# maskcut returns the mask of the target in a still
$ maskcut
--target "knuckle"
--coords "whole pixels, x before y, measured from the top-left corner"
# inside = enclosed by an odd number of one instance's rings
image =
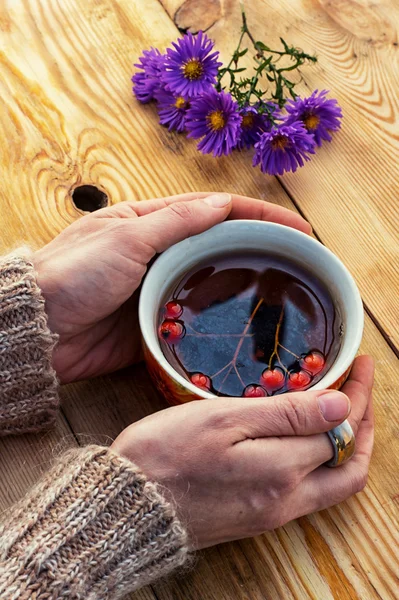
[[[186,221],[190,221],[193,217],[193,210],[189,203],[181,202],[170,204],[169,208],[172,215],[176,216],[180,219]]]
[[[259,506],[257,512],[253,513],[255,517],[252,521],[252,528],[251,535],[258,535],[275,529],[286,524],[290,519],[290,518],[285,507],[282,503],[276,506],[271,511],[265,499],[263,499],[263,504]]]
[[[287,395],[282,405],[283,418],[287,421],[294,435],[300,435],[307,430],[308,418],[305,404],[299,401],[295,395],[287,394]]]
[[[250,529],[249,532],[250,535],[258,535],[273,528],[274,526],[275,518],[274,511],[268,510],[268,501],[265,495],[261,492],[253,492],[246,502],[247,507],[249,507],[252,518],[250,519],[249,524]]]
[[[284,474],[281,481],[281,488],[280,492],[282,496],[286,496],[290,494],[296,490],[301,481],[301,477],[299,475],[296,471],[292,471]]]
[[[363,491],[367,484],[368,478],[368,472],[366,471],[361,471],[363,472],[357,473],[354,477],[352,481],[352,494],[356,494],[361,492]]]
[[[232,420],[229,411],[223,408],[218,408],[214,410],[209,415],[207,421],[208,421],[207,425],[210,429],[219,430],[223,430],[227,428],[232,426]]]

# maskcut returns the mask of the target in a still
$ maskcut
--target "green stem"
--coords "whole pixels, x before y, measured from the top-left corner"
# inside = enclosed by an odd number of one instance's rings
[[[231,78],[229,91],[241,107],[250,104],[254,95],[257,101],[262,101],[266,107],[267,98],[263,98],[265,92],[257,86],[264,72],[274,88],[269,99],[277,102],[280,108],[284,106],[287,96],[296,97],[294,90],[295,83],[284,77],[283,73],[295,70],[307,61],[316,62],[316,57],[308,55],[298,48],[290,46],[281,37],[280,39],[285,51],[273,50],[261,42],[256,40],[249,28],[245,11],[243,0],[241,0],[241,10],[242,24],[240,37],[236,48],[227,66],[219,70],[216,87],[218,91],[222,90],[221,81],[228,72]],[[239,56],[243,40],[247,35],[256,53],[254,59],[258,65],[252,78],[246,78],[236,82],[236,76],[240,69],[238,69]],[[290,66],[277,68],[276,64],[284,56],[296,61]],[[274,121],[271,112],[267,111],[273,123]],[[245,49],[242,54],[248,51]],[[233,63],[235,68],[232,68]]]

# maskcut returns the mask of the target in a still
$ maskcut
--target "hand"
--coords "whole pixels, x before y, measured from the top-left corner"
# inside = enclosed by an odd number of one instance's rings
[[[189,194],[139,202],[124,202],[86,216],[71,225],[51,242],[35,254],[34,261],[39,285],[45,298],[50,330],[59,334],[59,342],[53,355],[53,364],[60,380],[64,383],[113,371],[139,360],[141,348],[137,314],[137,290],[152,258],[172,245],[190,236],[204,231],[227,218],[258,219],[282,223],[309,234],[311,228],[299,215],[281,207],[258,200],[224,194],[216,195],[216,204],[204,199],[211,194],[203,193]]]
[[[122,432],[112,445],[115,450],[137,464],[150,479],[164,486],[176,503],[182,522],[187,524],[193,548],[202,548],[230,540],[257,535],[282,525],[293,519],[337,504],[363,489],[366,483],[373,442],[374,421],[371,396],[374,370],[372,358],[364,356],[356,359],[350,376],[341,393],[332,391],[307,391],[259,399],[223,399],[201,400],[159,412],[132,425]],[[323,433],[336,426],[346,418],[351,406],[349,421],[356,435],[357,449],[350,462],[334,469],[322,465],[333,457],[331,442]]]

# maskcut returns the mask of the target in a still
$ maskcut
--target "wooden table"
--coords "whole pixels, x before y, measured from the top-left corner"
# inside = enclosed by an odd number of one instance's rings
[[[376,442],[368,486],[365,491],[338,507],[304,518],[257,538],[215,548],[203,553],[194,572],[141,590],[132,597],[142,600],[397,599],[399,595],[399,415],[398,372],[399,322],[398,307],[399,91],[398,0],[247,0],[247,16],[257,37],[275,43],[280,35],[319,57],[317,66],[303,68],[299,91],[328,88],[343,107],[345,119],[332,144],[323,146],[315,160],[295,174],[277,178],[264,176],[250,166],[250,156],[244,152],[216,160],[198,153],[193,143],[158,126],[155,107],[139,105],[131,95],[131,69],[142,49],[154,45],[162,49],[179,34],[178,28],[208,28],[226,60],[234,47],[240,29],[239,1],[235,0],[6,0],[0,5],[0,153],[1,251],[25,242],[36,247],[45,243],[82,214],[72,203],[71,192],[78,184],[92,184],[105,192],[110,202],[168,195],[190,190],[224,190],[266,199],[300,212],[312,223],[316,236],[340,257],[354,274],[365,302],[366,323],[361,351],[375,355],[377,363],[375,399],[377,421]],[[15,502],[34,482],[55,454],[68,446],[95,441],[108,442],[129,423],[164,406],[142,365],[104,378],[65,387],[62,391],[62,409],[56,430],[40,435],[4,439],[0,444],[0,509]]]

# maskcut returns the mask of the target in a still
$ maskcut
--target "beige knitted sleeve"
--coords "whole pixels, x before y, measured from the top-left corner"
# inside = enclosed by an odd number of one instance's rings
[[[57,338],[48,330],[43,298],[36,283],[33,266],[27,250],[19,253],[0,258],[0,435],[14,434],[39,430],[50,425],[54,422],[57,412],[58,403],[56,374],[51,365],[52,351]]]
[[[115,600],[182,565],[187,559],[186,535],[171,506],[137,468],[129,461],[103,447],[91,446],[67,452],[27,498],[4,516],[4,528],[0,530],[0,599],[5,600],[30,600],[35,597],[50,600],[65,598],[73,600]]]

